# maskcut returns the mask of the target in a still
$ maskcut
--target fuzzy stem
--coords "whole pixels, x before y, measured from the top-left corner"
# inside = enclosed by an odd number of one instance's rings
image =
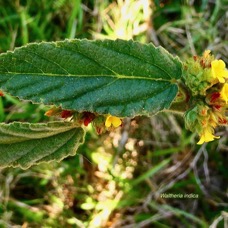
[[[186,102],[173,102],[169,109],[165,111],[170,112],[171,112],[179,114],[182,114],[180,115],[185,114],[183,113],[187,110],[188,104],[187,106]]]

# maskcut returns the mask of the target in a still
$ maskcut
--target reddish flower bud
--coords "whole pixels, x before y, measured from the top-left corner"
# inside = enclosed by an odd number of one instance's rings
[[[102,132],[102,128],[96,127],[96,131],[99,136]]]
[[[210,102],[212,103],[216,101],[220,96],[220,93],[219,92],[215,92],[211,94],[211,97]]]
[[[200,60],[200,65],[203,67],[201,68],[205,68],[205,63],[203,59]]]
[[[198,60],[198,56],[194,55],[196,56],[193,56],[194,61],[197,61]]]
[[[50,117],[54,115],[54,113],[52,109],[50,110],[49,110],[45,112],[45,116],[46,116]]]
[[[60,116],[61,112],[61,109],[59,108],[54,107],[52,108],[46,112],[45,111],[45,116],[51,117],[52,116]]]
[[[204,128],[207,124],[207,121],[206,120],[202,120],[201,123]]]
[[[222,105],[214,105],[213,107],[218,110],[220,110],[221,106]]]
[[[201,115],[205,116],[207,113],[207,109],[202,109],[201,111]]]
[[[0,95],[1,97],[5,95],[4,94],[0,89]]]
[[[85,126],[88,126],[90,122],[91,123],[95,118],[95,114],[89,112],[85,112],[84,111],[83,116],[84,121],[83,122]]]
[[[71,116],[72,116],[72,111],[67,110],[63,110],[61,113],[61,118],[64,118],[65,119]]]
[[[219,124],[227,124],[227,120],[224,118],[219,118]]]

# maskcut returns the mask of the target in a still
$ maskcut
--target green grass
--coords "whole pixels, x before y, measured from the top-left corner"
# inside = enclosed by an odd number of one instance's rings
[[[0,170],[0,227],[12,227],[17,225],[27,227],[124,227],[128,225],[132,227],[208,227],[219,218],[217,227],[223,227],[227,215],[223,212],[228,210],[226,191],[227,175],[227,128],[221,127],[218,131],[221,136],[220,140],[209,143],[201,147],[197,146],[195,136],[183,129],[184,124],[181,116],[164,113],[150,118],[144,117],[137,117],[131,120],[126,119],[122,128],[113,132],[98,136],[90,125],[86,137],[86,143],[80,147],[77,155],[66,159],[60,163],[42,164],[25,171],[18,169],[9,168]],[[34,1],[30,0],[6,1],[0,0],[0,53],[10,50],[30,42],[61,40],[67,38],[131,38],[143,42],[151,42],[163,46],[173,54],[185,58],[195,54],[200,54],[206,49],[211,49],[217,57],[228,63],[226,26],[228,21],[225,11],[227,7],[224,0],[212,2],[205,0],[192,4],[182,1],[148,1],[150,8],[149,12],[139,1],[112,1],[46,0]],[[30,122],[44,122],[49,120],[44,114],[48,107],[20,101],[6,93],[0,100],[0,121],[5,122],[19,121]],[[162,193],[198,194],[198,199],[186,199],[160,198]],[[129,9],[129,17],[123,17]]]

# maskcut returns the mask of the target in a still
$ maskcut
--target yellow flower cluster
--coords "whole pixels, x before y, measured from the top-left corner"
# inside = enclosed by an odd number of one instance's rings
[[[200,121],[201,127],[200,135],[200,139],[197,144],[203,144],[205,142],[209,142],[214,140],[220,138],[220,137],[214,135],[214,128],[219,124],[219,120],[223,117],[220,115],[215,115],[214,112],[210,111],[212,110],[210,108],[207,113],[204,117],[204,118],[201,117],[202,120]],[[205,107],[207,107],[206,105]]]
[[[225,64],[223,60],[214,60],[211,62],[211,66],[212,76],[213,78],[218,80],[219,82],[219,86],[222,82],[222,88],[219,92],[215,93],[212,94],[211,99],[211,103],[212,111],[210,115],[211,117],[209,120],[208,125],[210,126],[206,126],[201,133],[199,142],[196,144],[202,144],[205,142],[209,142],[219,138],[221,137],[214,136],[214,128],[219,124],[226,124],[227,122],[225,115],[225,109],[227,108],[222,106],[227,106],[222,104],[224,100],[227,105],[228,100],[228,83],[226,82],[226,78],[228,78],[228,71]]]
[[[184,75],[186,86],[190,89],[191,93],[190,106],[192,108],[185,113],[185,119],[186,127],[190,130],[199,134],[200,138],[199,142],[196,144],[201,144],[212,141],[220,137],[214,136],[214,128],[219,125],[223,125],[228,123],[226,115],[226,111],[228,107],[228,70],[226,69],[226,65],[224,61],[219,59],[215,59],[210,50],[206,50],[202,56],[194,56],[193,59],[186,61],[185,67],[186,71]]]

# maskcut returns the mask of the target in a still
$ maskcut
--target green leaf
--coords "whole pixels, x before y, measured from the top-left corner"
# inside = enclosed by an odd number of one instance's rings
[[[15,51],[0,55],[0,85],[1,89],[21,99],[30,100],[36,103],[53,104],[60,106],[64,109],[76,110],[80,112],[84,111],[95,112],[101,114],[110,114],[122,117],[132,117],[138,115],[150,115],[169,108],[171,103],[177,94],[178,89],[175,83],[181,76],[182,72],[182,65],[178,58],[175,58],[161,47],[156,48],[151,44],[143,44],[133,41],[115,40],[93,41],[76,39],[48,43],[46,42],[30,44],[21,48],[15,49]]]
[[[59,161],[66,157],[70,155],[75,155],[76,151],[79,146],[84,140],[84,131],[82,128],[76,127],[73,123],[69,122],[54,122],[37,124],[21,123],[16,122],[8,124],[0,123],[0,167],[6,167],[11,166],[16,167],[18,166],[24,169],[28,168],[32,165],[37,164],[43,162],[49,162],[55,160]]]

